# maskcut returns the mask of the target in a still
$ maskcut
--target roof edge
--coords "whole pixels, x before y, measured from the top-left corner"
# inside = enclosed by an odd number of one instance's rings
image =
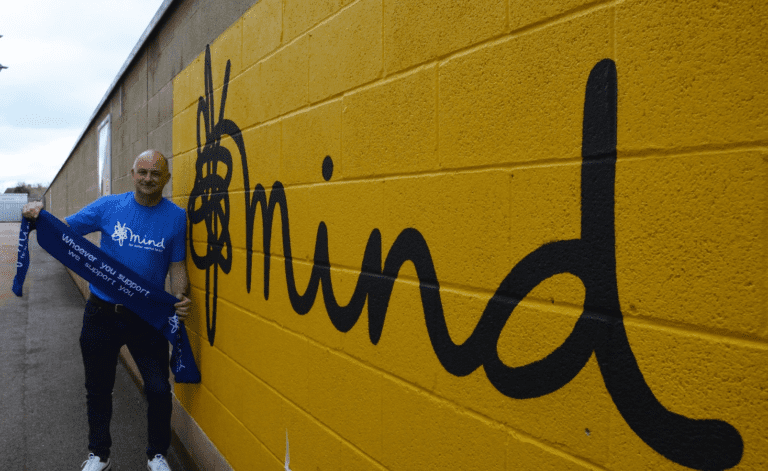
[[[173,5],[180,2],[182,0],[164,0],[135,45],[99,103],[76,141],[69,154],[52,180],[44,195],[48,193],[51,187],[60,175],[66,165],[72,157],[75,151],[82,141],[86,134],[93,124],[117,86],[121,81],[128,70],[137,58],[140,52],[145,46],[147,41],[161,23],[162,20]]]

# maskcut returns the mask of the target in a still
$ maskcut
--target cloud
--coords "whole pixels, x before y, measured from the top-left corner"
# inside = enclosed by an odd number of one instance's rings
[[[47,184],[51,182],[58,172],[68,155],[81,131],[77,128],[54,129],[36,128],[24,128],[0,126],[0,135],[13,137],[9,140],[21,142],[10,150],[0,149],[0,193],[4,192],[6,188],[14,186],[19,182]]]
[[[33,123],[62,126],[84,126],[160,4],[160,0],[123,2],[111,1],[70,1],[52,2],[11,2],[3,8],[3,17],[14,19],[6,24],[1,24],[3,37],[0,41],[0,63],[9,67],[0,73],[0,101],[3,105],[0,115],[5,122],[25,126]]]
[[[0,18],[0,63],[10,68],[0,71],[0,180],[0,191],[5,191],[2,185],[15,184],[18,179],[33,182],[48,182],[56,174],[126,59],[161,4],[163,0],[60,0],[53,2],[46,0],[29,0],[22,2],[4,2]]]

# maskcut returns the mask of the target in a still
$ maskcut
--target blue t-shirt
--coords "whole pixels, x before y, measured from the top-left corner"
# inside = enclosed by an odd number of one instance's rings
[[[164,198],[154,206],[147,207],[136,202],[133,192],[120,194],[101,197],[75,214],[67,217],[66,221],[73,230],[80,235],[98,231],[102,233],[101,242],[101,249],[158,286],[163,286],[171,262],[183,261],[186,256],[186,211]],[[118,303],[92,285],[91,292],[109,302]]]

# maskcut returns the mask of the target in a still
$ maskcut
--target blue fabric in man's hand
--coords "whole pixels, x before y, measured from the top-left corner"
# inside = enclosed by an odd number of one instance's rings
[[[12,290],[16,296],[21,297],[23,284],[28,270],[30,261],[28,247],[29,232],[31,231],[31,225],[29,220],[23,217],[21,224],[18,243],[17,268],[17,272],[14,279]]]
[[[173,352],[170,366],[177,383],[200,383],[200,374],[193,356],[184,324],[180,322],[175,313],[174,305],[178,299],[130,269],[75,232],[69,227],[46,211],[41,211],[36,223],[37,236],[38,242],[48,253],[103,292],[125,306],[161,332],[173,344]],[[24,240],[24,257],[22,257],[22,238],[20,234],[19,258],[17,276],[20,294],[27,268],[22,268],[23,264],[29,265],[28,249]],[[16,294],[16,279],[13,290]]]

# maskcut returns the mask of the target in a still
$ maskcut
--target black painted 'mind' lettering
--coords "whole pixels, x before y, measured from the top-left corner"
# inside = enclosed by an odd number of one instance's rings
[[[382,263],[381,233],[375,228],[368,239],[355,291],[346,305],[338,304],[332,285],[326,224],[319,223],[310,282],[302,295],[296,287],[292,259],[288,205],[283,185],[275,181],[269,195],[260,183],[250,190],[248,163],[240,129],[231,121],[223,119],[230,66],[227,62],[218,124],[213,125],[213,106],[210,52],[206,47],[205,79],[206,99],[200,98],[198,113],[198,155],[196,183],[189,200],[190,240],[193,225],[205,221],[208,232],[207,255],[199,256],[192,247],[192,258],[198,268],[206,270],[206,311],[209,341],[212,346],[215,333],[218,267],[228,274],[232,260],[228,226],[229,216],[227,190],[231,178],[232,158],[228,150],[220,145],[222,135],[230,135],[236,143],[243,168],[246,215],[246,289],[250,292],[252,278],[253,234],[259,206],[263,233],[264,273],[264,297],[269,298],[272,224],[279,205],[288,295],[295,313],[306,314],[313,306],[318,290],[322,289],[325,307],[335,328],[345,333],[355,326],[367,302],[370,340],[375,344],[380,340],[394,283],[403,264],[409,261],[416,267],[427,331],[436,356],[446,370],[457,376],[467,376],[482,365],[489,380],[499,392],[513,399],[538,398],[560,389],[579,373],[594,352],[611,399],[632,430],[654,450],[678,464],[700,470],[720,470],[738,465],[743,453],[743,442],[737,430],[725,421],[691,419],[668,410],[659,402],[645,381],[628,342],[620,307],[616,272],[614,210],[616,148],[617,80],[614,62],[606,58],[592,69],[586,87],[583,125],[581,191],[581,238],[547,243],[526,256],[509,272],[488,303],[473,333],[463,344],[455,344],[449,334],[444,315],[437,276],[427,242],[415,227],[401,231]],[[500,334],[518,303],[545,279],[567,272],[580,278],[586,290],[583,313],[564,343],[543,359],[520,367],[509,367],[500,360],[497,349]],[[206,141],[202,147],[199,134],[201,116],[205,119]],[[210,278],[213,282],[213,323],[209,318]],[[218,176],[217,164],[226,165],[225,177]]]
[[[214,341],[217,311],[218,269],[221,268],[226,274],[231,270],[232,256],[232,247],[229,232],[229,209],[228,188],[232,174],[232,157],[228,149],[220,144],[223,135],[229,135],[235,142],[241,154],[245,155],[244,143],[239,129],[234,122],[224,119],[224,115],[230,71],[230,62],[227,63],[218,122],[214,124],[215,112],[212,77],[210,66],[210,48],[206,46],[205,96],[198,99],[197,124],[197,146],[196,177],[188,202],[187,213],[190,221],[189,228],[190,251],[192,259],[198,269],[206,269],[206,323],[208,339],[212,347]],[[205,255],[198,255],[193,242],[193,227],[200,222],[205,222],[207,231],[206,250]],[[205,127],[205,142],[201,142],[201,124]],[[220,176],[218,167],[221,163],[225,168],[225,176]]]

